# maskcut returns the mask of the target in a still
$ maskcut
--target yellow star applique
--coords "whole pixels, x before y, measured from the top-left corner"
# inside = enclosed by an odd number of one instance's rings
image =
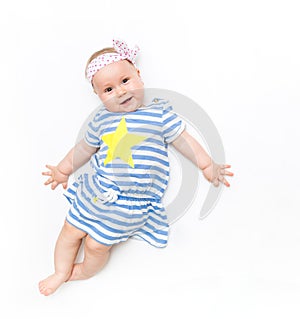
[[[131,147],[138,144],[142,141],[146,139],[146,137],[138,135],[128,133],[126,124],[126,120],[123,116],[115,132],[104,135],[102,138],[103,141],[108,147],[107,155],[104,161],[104,165],[106,165],[114,159],[119,158],[130,165],[134,169],[134,163],[132,157]]]

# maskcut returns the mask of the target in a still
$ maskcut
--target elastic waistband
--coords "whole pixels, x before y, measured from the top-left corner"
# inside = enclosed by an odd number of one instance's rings
[[[159,198],[150,197],[146,196],[132,196],[132,194],[129,194],[127,195],[123,193],[119,193],[121,194],[117,194],[118,198],[121,199],[133,201],[144,201],[157,202],[161,202],[161,199]]]
[[[105,202],[115,202],[117,199],[131,201],[142,201],[160,203],[162,199],[153,197],[146,196],[142,194],[136,194],[120,192],[112,189],[108,189],[110,190],[105,191],[101,194],[102,196],[101,200]]]
[[[119,199],[134,201],[144,201],[160,203],[162,198],[158,197],[151,196],[141,193],[127,192],[121,191],[118,189],[114,189],[111,187],[104,187],[98,184],[97,186],[98,190],[97,195],[95,200],[99,199],[100,200],[104,202],[110,202],[112,203]],[[93,176],[88,174],[83,174],[78,178],[79,182],[87,185],[91,185],[95,182],[93,180]],[[99,195],[99,191],[101,192]]]

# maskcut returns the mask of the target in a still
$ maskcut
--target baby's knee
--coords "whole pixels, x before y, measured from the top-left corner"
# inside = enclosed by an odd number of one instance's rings
[[[100,255],[105,254],[110,250],[111,246],[104,245],[98,242],[92,238],[88,235],[85,240],[85,249],[92,253],[95,253]]]

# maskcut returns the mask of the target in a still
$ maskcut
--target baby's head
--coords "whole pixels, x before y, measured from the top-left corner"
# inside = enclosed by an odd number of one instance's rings
[[[144,92],[144,86],[140,76],[140,72],[135,65],[135,58],[138,51],[137,47],[131,50],[127,46],[124,42],[116,40],[113,41],[114,47],[106,48],[94,53],[87,62],[86,71],[86,77],[91,83],[95,92],[101,100],[107,109],[111,112],[131,112],[136,110],[143,104]]]

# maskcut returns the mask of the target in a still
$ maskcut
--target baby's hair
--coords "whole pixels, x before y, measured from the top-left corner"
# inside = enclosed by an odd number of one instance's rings
[[[90,58],[88,59],[85,70],[85,77],[87,77],[87,68],[91,61],[99,56],[103,54],[110,53],[117,53],[117,51],[112,47],[106,47],[108,48],[104,48],[99,51],[96,52],[92,54]]]

